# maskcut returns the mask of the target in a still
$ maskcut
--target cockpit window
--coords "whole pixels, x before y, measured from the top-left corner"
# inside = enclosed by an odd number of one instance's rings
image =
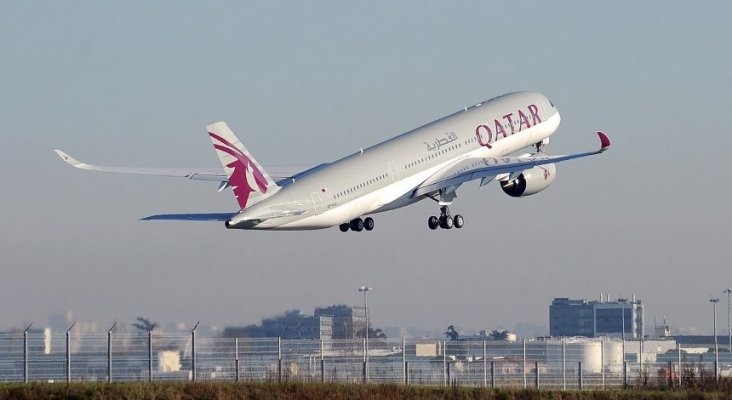
[[[552,108],[556,108],[555,107],[551,100],[549,100],[549,102]]]

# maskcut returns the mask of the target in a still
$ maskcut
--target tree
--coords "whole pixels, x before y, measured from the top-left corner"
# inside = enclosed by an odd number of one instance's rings
[[[509,337],[509,331],[507,330],[491,330],[488,336],[493,340],[507,340]]]
[[[450,325],[445,333],[445,334],[451,341],[455,341],[458,340],[459,336],[459,334],[455,329],[453,325]]]
[[[375,329],[369,328],[369,338],[383,339],[387,338],[386,334],[379,328]]]

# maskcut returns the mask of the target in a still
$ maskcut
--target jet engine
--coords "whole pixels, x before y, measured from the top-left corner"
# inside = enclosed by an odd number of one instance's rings
[[[508,195],[514,197],[524,197],[532,195],[541,191],[549,187],[555,178],[556,172],[555,164],[546,164],[522,171],[518,176],[511,176],[507,179],[500,182],[502,190]]]

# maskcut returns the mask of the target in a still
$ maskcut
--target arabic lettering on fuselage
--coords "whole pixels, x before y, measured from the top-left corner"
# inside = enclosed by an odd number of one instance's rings
[[[427,151],[437,151],[441,148],[457,140],[457,136],[453,130],[444,134],[443,137],[435,137],[434,141],[427,142],[423,142],[427,147]]]
[[[511,112],[502,116],[502,121],[496,118],[491,122],[485,123],[477,126],[475,130],[475,134],[480,145],[488,148],[492,148],[491,144],[500,139],[498,135],[502,135],[503,138],[525,129],[542,122],[538,112],[538,108],[535,104],[531,104],[526,107],[530,116],[532,122],[529,121],[529,117],[521,108],[515,113]],[[518,114],[518,120],[514,121],[514,114]],[[494,129],[493,131],[489,125],[493,125]],[[506,131],[510,127],[510,132]],[[504,122],[508,122],[504,126]],[[518,126],[515,125],[518,121]]]

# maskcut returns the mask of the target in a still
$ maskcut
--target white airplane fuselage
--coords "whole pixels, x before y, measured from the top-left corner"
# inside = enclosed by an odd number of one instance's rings
[[[506,156],[547,139],[557,130],[561,119],[559,112],[545,96],[532,92],[519,92],[501,96],[478,104],[333,162],[284,186],[274,194],[232,216],[226,223],[228,228],[249,229],[305,230],[327,228],[347,222],[365,215],[396,209],[429,197],[431,193],[415,195],[415,191],[436,175],[453,165],[469,158]]]

